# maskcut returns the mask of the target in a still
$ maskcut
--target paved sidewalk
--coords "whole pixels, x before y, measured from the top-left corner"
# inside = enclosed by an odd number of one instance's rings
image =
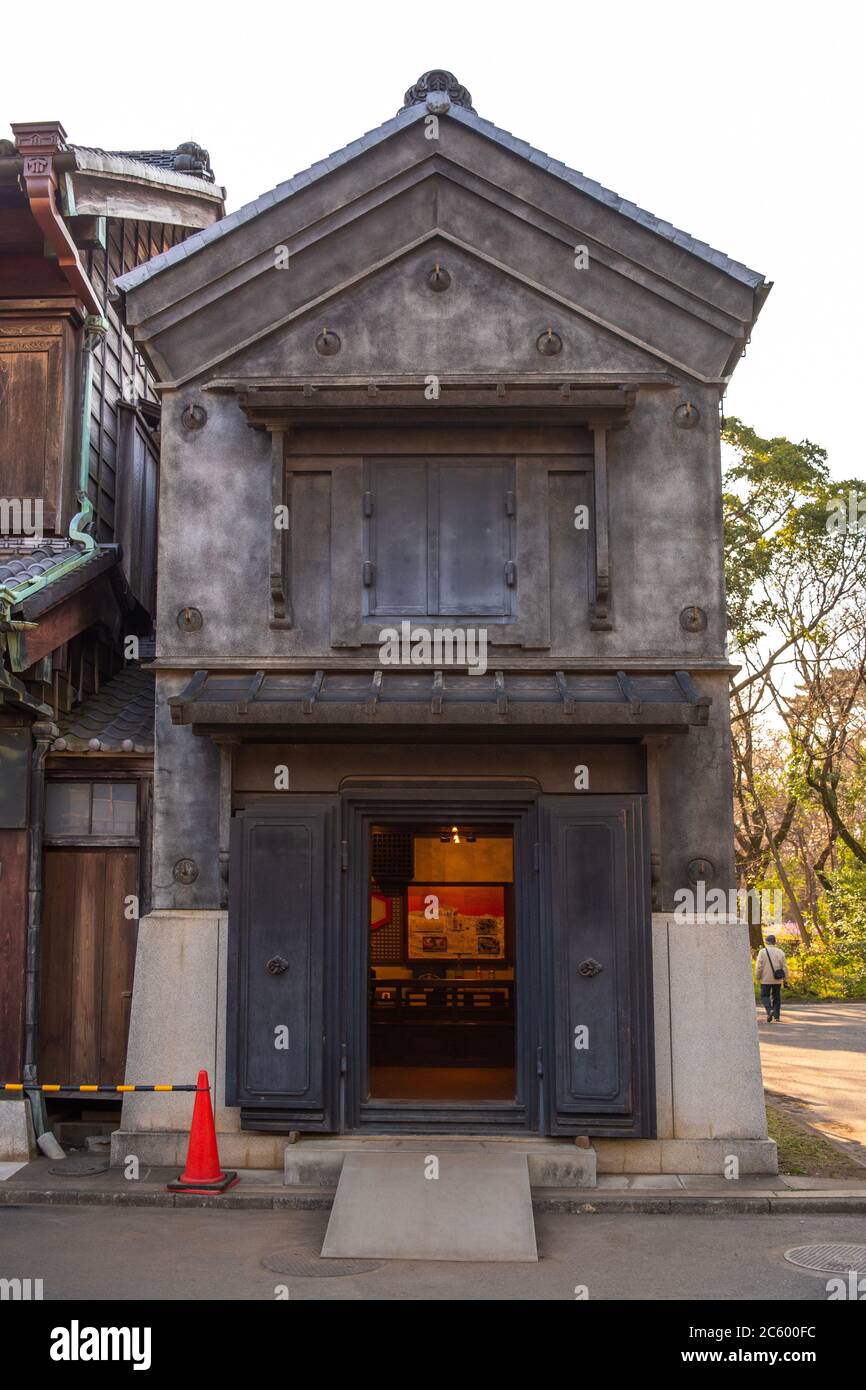
[[[762,1069],[766,1088],[801,1103],[803,1118],[840,1144],[853,1160],[866,1164],[866,1001],[821,1004],[785,1003],[783,992],[782,1022],[768,1026],[762,1008],[758,1009]]]
[[[862,1178],[837,1180],[757,1175],[734,1181],[711,1175],[600,1175],[596,1189],[533,1189],[533,1204],[536,1211],[584,1214],[620,1212],[667,1213],[675,1211],[698,1213],[717,1211],[762,1213],[808,1211],[866,1213],[866,1170]],[[222,1207],[234,1209],[329,1210],[334,1199],[332,1190],[287,1187],[279,1170],[242,1170],[238,1185],[224,1194],[203,1196],[168,1193],[165,1184],[178,1176],[175,1168],[142,1168],[138,1181],[126,1180],[121,1169],[108,1169],[95,1175],[66,1177],[50,1172],[56,1161],[40,1157],[0,1182],[0,1205],[104,1206],[177,1208]]]
[[[572,1306],[568,1322],[580,1346],[603,1340],[597,1302],[604,1300],[724,1300],[733,1316],[745,1299],[758,1305],[737,1321],[783,1326],[811,1324],[811,1305],[828,1300],[827,1276],[814,1274],[785,1260],[786,1250],[807,1243],[866,1243],[866,1217],[813,1212],[778,1215],[713,1213],[641,1215],[615,1213],[587,1221],[551,1212],[535,1216],[540,1262],[346,1261],[323,1260],[319,1254],[328,1221],[327,1211],[153,1210],[35,1206],[0,1210],[3,1237],[0,1276],[44,1277],[44,1300],[136,1301],[151,1298],[182,1301],[189,1311],[191,1335],[220,1336],[213,1312],[202,1321],[194,1311],[195,1300],[231,1300],[226,1316],[237,1331],[238,1301],[282,1301],[282,1313],[274,1309],[268,1323],[275,1336],[295,1330],[291,1306],[298,1301],[568,1301]],[[855,1309],[837,1309],[841,1336],[857,1316]],[[631,1311],[624,1305],[621,1336],[635,1335]],[[691,1320],[714,1327],[719,1308]],[[656,1347],[644,1336],[643,1358],[655,1356]],[[116,1312],[110,1321],[130,1321]],[[830,1353],[821,1346],[822,1365]]]

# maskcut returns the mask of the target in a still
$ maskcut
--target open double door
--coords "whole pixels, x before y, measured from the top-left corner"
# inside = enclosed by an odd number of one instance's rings
[[[242,1127],[254,1130],[472,1132],[652,1137],[655,1125],[647,798],[639,796],[539,796],[524,786],[390,784],[326,796],[291,796],[250,806],[233,816],[231,844],[227,1045],[227,1102],[240,1107]],[[404,1083],[398,1099],[376,1095],[371,1083],[371,833],[381,826],[481,825],[512,840],[511,928],[514,1070],[513,1096],[456,1095],[412,1095]],[[450,970],[406,971],[417,1004],[441,1001],[443,1016],[486,992],[466,985],[467,966]],[[445,934],[430,933],[434,950],[444,950]]]

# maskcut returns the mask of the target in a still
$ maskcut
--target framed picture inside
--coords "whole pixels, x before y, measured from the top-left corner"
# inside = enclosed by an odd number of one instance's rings
[[[407,891],[408,959],[412,961],[439,959],[483,961],[504,961],[506,957],[506,890],[503,884],[476,884],[452,884],[410,885]]]

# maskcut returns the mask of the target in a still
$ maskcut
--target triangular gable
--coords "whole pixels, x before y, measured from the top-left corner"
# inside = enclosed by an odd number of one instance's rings
[[[437,373],[476,375],[497,372],[505,360],[515,374],[533,373],[548,361],[558,374],[648,375],[676,365],[562,300],[475,250],[436,231],[353,283],[321,298],[312,311],[305,308],[205,367],[209,373],[218,367],[220,376],[304,378],[313,359],[320,375],[363,376],[375,373],[394,378]],[[447,265],[455,293],[429,294],[422,316],[393,311],[405,297],[405,287],[424,283],[437,264]],[[310,358],[315,339],[325,329],[341,338],[340,355]],[[555,325],[563,349],[554,357],[540,358],[535,342]]]
[[[118,281],[140,344],[165,383],[176,385],[222,371],[226,361],[247,351],[275,333],[286,343],[295,336],[291,324],[320,316],[330,302],[368,299],[361,282],[370,277],[393,295],[392,315],[401,309],[418,323],[430,310],[429,296],[406,299],[407,288],[382,277],[383,268],[405,258],[411,248],[445,238],[450,256],[470,255],[527,288],[520,301],[534,314],[537,293],[567,325],[577,318],[699,381],[725,381],[741,353],[768,289],[762,277],[495,127],[440,91],[292,180]],[[286,251],[291,269],[281,277],[274,258],[279,247]],[[370,353],[365,371],[383,370],[380,354]],[[321,364],[310,358],[298,371],[308,374]],[[356,347],[362,338],[353,325],[348,335]],[[588,257],[589,268],[580,273],[578,254]],[[506,371],[512,363],[500,357],[498,368]],[[437,136],[427,138],[435,116]]]

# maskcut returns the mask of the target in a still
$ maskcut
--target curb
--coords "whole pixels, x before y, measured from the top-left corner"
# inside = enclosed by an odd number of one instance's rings
[[[687,1214],[698,1215],[719,1214],[866,1214],[866,1196],[825,1195],[707,1196],[682,1194],[638,1196],[634,1194],[603,1196],[587,1190],[581,1193],[536,1192],[531,1199],[535,1214],[603,1215],[608,1214]],[[166,1209],[215,1208],[242,1210],[331,1210],[334,1192],[309,1190],[275,1194],[231,1191],[221,1195],[190,1195],[156,1191],[145,1192],[74,1189],[51,1190],[0,1185],[0,1206],[87,1206]]]
[[[866,1214],[866,1196],[823,1195],[819,1196],[740,1196],[720,1197],[680,1195],[639,1197],[634,1195],[604,1197],[567,1195],[533,1196],[533,1210],[537,1213],[585,1215],[624,1214],[690,1214],[694,1215],[725,1214],[803,1214],[810,1212],[825,1214]]]
[[[95,1190],[69,1189],[58,1190],[32,1189],[21,1187],[0,1187],[0,1206],[110,1206],[128,1208],[175,1209],[213,1207],[245,1210],[330,1209],[335,1195],[331,1192],[299,1192],[292,1194],[273,1194],[228,1192],[224,1194],[178,1194],[161,1191],[142,1192],[130,1191],[110,1192]]]

